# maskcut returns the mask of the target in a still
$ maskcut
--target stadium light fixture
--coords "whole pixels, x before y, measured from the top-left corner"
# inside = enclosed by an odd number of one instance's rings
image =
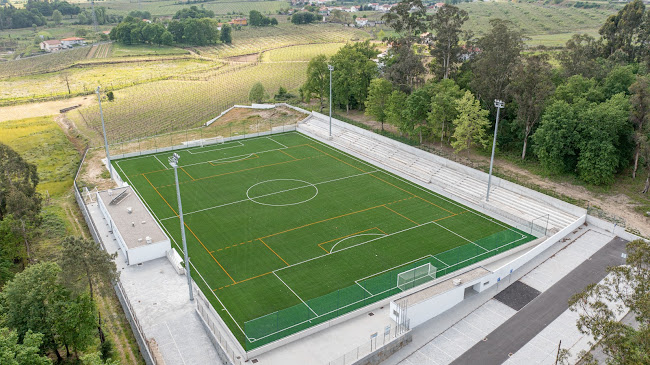
[[[106,132],[104,119],[103,115],[103,111],[101,103],[101,99],[100,86],[98,86],[96,90],[96,91],[98,98],[100,117],[102,125],[103,134],[105,147],[105,151],[107,159],[107,163],[109,171],[110,178],[113,179],[113,171],[111,163],[109,150],[107,140],[107,136]]]
[[[330,93],[329,102],[329,137],[331,140],[332,136],[332,72],[335,68],[333,66],[328,64],[329,76],[330,76],[329,95]]]
[[[177,154],[179,153],[175,153],[167,159],[170,165],[174,170],[175,182],[176,186],[177,198],[180,221],[182,241],[184,253],[185,268],[188,282],[190,300],[193,301],[193,293],[191,281],[190,267],[190,263],[189,259],[185,233],[184,222],[181,199],[178,176],[177,170],[178,166],[178,161],[181,157]]]
[[[491,158],[489,171],[488,184],[486,196],[486,202],[489,201],[489,197],[493,167],[495,151],[497,135],[499,122],[500,109],[506,105],[502,100],[496,99],[494,101],[494,105],[497,109],[496,120],[493,142]]]

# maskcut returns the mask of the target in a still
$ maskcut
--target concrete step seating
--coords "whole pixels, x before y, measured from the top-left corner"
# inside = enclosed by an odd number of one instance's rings
[[[423,182],[436,185],[450,194],[475,204],[480,205],[484,203],[487,186],[487,182],[471,177],[459,170],[443,165],[432,159],[428,159],[386,143],[338,125],[333,125],[332,129],[333,143],[369,159],[406,174]],[[490,205],[528,222],[543,215],[549,215],[548,229],[562,229],[578,218],[557,208],[534,199],[497,186],[493,186],[490,195]],[[328,138],[329,132],[328,122],[312,116],[297,127],[322,138]],[[546,222],[540,219],[534,223],[543,226]]]

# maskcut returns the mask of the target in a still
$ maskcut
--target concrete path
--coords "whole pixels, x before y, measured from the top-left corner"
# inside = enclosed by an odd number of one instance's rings
[[[491,333],[486,341],[479,342],[462,355],[452,362],[452,364],[473,364],[494,365],[501,364],[509,359],[509,354],[513,354],[519,350],[558,317],[567,310],[569,298],[591,283],[597,283],[605,277],[607,267],[624,263],[624,259],[620,256],[625,250],[626,241],[617,237],[612,240],[604,247],[535,299]]]

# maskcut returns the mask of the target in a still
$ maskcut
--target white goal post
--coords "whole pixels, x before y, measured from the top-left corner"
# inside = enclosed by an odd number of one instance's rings
[[[436,275],[437,268],[430,264],[431,263],[427,263],[403,272],[402,272],[397,275],[397,286],[400,290],[404,291],[414,287],[430,280],[435,279]]]

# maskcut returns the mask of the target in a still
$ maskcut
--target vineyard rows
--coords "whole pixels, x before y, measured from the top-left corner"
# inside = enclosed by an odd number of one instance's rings
[[[69,50],[65,50],[53,53],[16,60],[4,62],[0,68],[0,79],[4,78],[29,75],[39,73],[44,73],[58,71],[66,68],[85,58],[89,51],[90,47],[80,47]]]
[[[235,32],[233,36],[234,40],[233,45],[221,45],[199,48],[201,53],[221,58],[237,56],[258,53],[269,50],[288,46],[331,43],[342,43],[353,40],[362,40],[370,38],[369,34],[364,31],[353,28],[349,28],[338,25],[323,24],[321,25],[305,25],[297,26],[288,24],[277,27],[255,28],[250,28],[240,32]]]
[[[248,93],[253,84],[259,81],[263,84],[269,95],[275,94],[281,85],[292,92],[304,83],[307,63],[301,62],[240,65],[231,65],[230,72],[225,72],[214,76],[207,81],[166,80],[135,86],[115,92],[115,101],[103,103],[103,109],[110,143],[124,142],[138,138],[177,131],[199,126],[218,115],[224,110],[235,104],[248,103]],[[76,122],[99,131],[101,124],[97,105],[69,114]]]
[[[154,16],[160,16],[173,15],[179,10],[189,6],[184,2],[180,2],[176,0],[162,0],[160,1],[144,1],[140,2],[128,1],[108,1],[102,2],[102,6],[106,6],[113,13],[126,16],[129,12],[135,10],[148,11]],[[243,13],[247,15],[251,10],[257,10],[263,13],[276,13],[279,9],[288,7],[287,1],[260,1],[222,2],[216,1],[214,2],[208,2],[201,4],[201,7],[213,11],[218,15],[224,15],[232,13]]]
[[[262,58],[262,62],[275,62],[298,61],[302,61],[306,62],[310,60],[314,57],[322,54],[323,55],[330,56],[336,53],[345,43],[324,43],[326,44],[308,45],[302,45],[285,47],[271,50],[263,53]]]

